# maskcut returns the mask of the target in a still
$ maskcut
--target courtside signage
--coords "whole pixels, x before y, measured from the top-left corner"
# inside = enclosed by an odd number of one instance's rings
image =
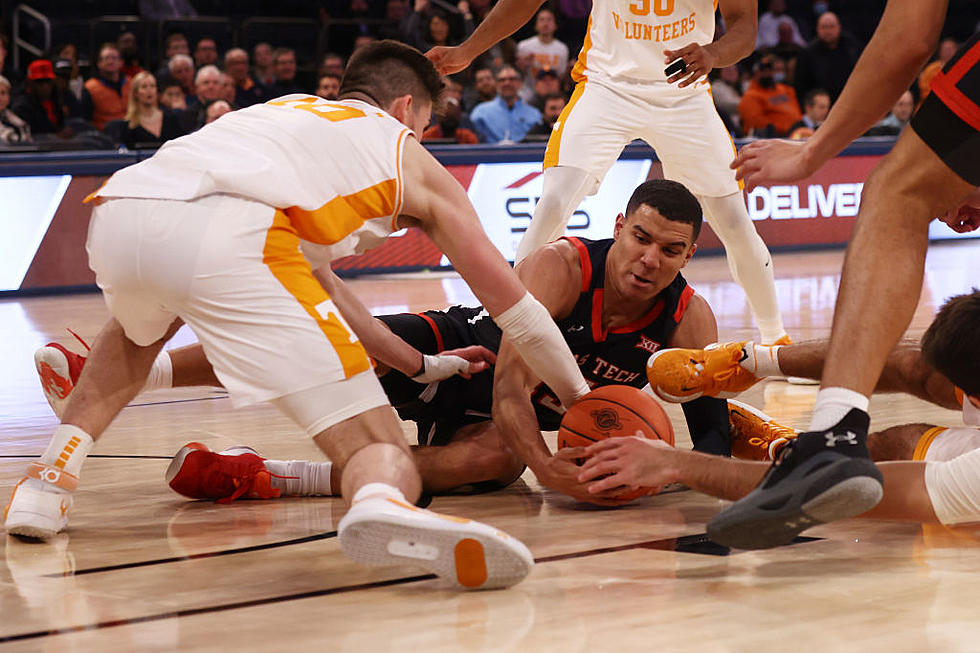
[[[0,240],[0,290],[14,290],[19,289],[28,270],[72,179],[70,175],[53,176],[0,177],[0,215],[6,236]]]
[[[540,163],[494,163],[477,165],[468,189],[468,194],[487,233],[494,244],[508,260],[513,261],[518,245],[529,225],[536,204],[542,194],[543,175]],[[586,197],[572,216],[565,234],[595,239],[612,237],[616,216],[625,209],[627,200],[638,185],[646,180],[652,163],[649,159],[637,160],[619,160],[612,167],[595,195]]]

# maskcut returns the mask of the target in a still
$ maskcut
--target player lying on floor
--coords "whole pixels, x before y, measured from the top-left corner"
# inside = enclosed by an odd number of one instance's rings
[[[645,366],[650,354],[663,346],[702,347],[718,338],[715,318],[708,304],[687,284],[680,272],[693,254],[703,215],[697,201],[680,183],[651,179],[638,187],[617,222],[614,239],[591,241],[564,238],[538,250],[517,268],[519,277],[555,318],[588,383],[594,387],[615,383],[641,387],[646,384]],[[370,321],[370,329],[398,335],[416,350],[430,356],[448,349],[480,345],[499,353],[495,372],[425,383],[379,364],[382,387],[402,418],[417,423],[420,446],[413,451],[427,493],[437,493],[468,485],[486,489],[505,486],[518,478],[527,464],[544,485],[579,499],[615,505],[614,493],[591,495],[577,479],[578,467],[562,458],[553,457],[540,432],[557,429],[562,408],[553,393],[532,374],[506,341],[501,347],[501,333],[483,309],[456,306],[443,311],[385,316]],[[706,397],[683,406],[695,450],[728,456],[730,448],[725,401]],[[286,494],[325,494],[335,492],[338,485],[329,483],[330,463],[266,461],[266,471],[289,478],[272,478],[268,495],[276,488]],[[164,353],[155,365],[155,387],[218,384],[199,346]],[[43,348],[37,353],[39,365],[64,371],[44,384],[47,390],[71,386],[63,349]],[[203,459],[231,467],[227,457],[182,451],[181,461]],[[378,336],[361,335],[362,326],[351,323],[370,353]],[[224,485],[201,495],[219,499],[225,491]],[[252,475],[264,471],[252,462]]]
[[[892,351],[876,391],[905,391],[946,408],[962,408],[964,425],[951,428],[922,424],[900,426],[872,435],[868,444],[875,460],[890,461],[878,465],[884,476],[884,499],[864,516],[913,520],[951,525],[980,521],[980,374],[980,344],[975,335],[980,319],[980,292],[976,291],[946,301],[921,340],[921,350],[907,345]],[[657,442],[635,438],[619,438],[598,443],[585,450],[562,450],[560,456],[590,456],[579,477],[582,482],[591,482],[590,491],[600,493],[622,484],[649,486],[678,482],[713,496],[735,500],[751,491],[768,468],[767,464],[714,458],[660,446]],[[693,360],[703,369],[697,374],[681,372],[657,376],[668,380],[658,386],[661,394],[674,394],[681,386],[698,388],[689,394],[699,396],[736,394],[768,375],[791,375],[819,377],[826,343],[767,348],[749,343],[731,343],[704,351],[664,352],[651,366],[655,373],[670,361]],[[756,438],[755,450],[766,453],[773,448],[777,462],[793,445],[792,431],[774,425],[758,411],[749,410],[742,413],[741,424],[733,413],[733,441]],[[788,434],[785,443],[777,441]]]

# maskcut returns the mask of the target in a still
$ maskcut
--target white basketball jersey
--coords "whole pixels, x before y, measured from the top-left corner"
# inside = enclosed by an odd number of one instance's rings
[[[94,196],[189,200],[217,193],[237,195],[281,209],[301,239],[322,247],[310,248],[317,256],[308,256],[317,266],[339,257],[362,252],[381,243],[392,231],[402,203],[401,161],[405,138],[412,131],[378,107],[356,100],[329,101],[313,96],[294,94],[227,114],[196,132],[165,143],[152,158],[116,172]]]
[[[663,49],[675,50],[694,42],[704,45],[712,42],[715,28],[714,13],[716,3],[712,0],[594,0],[583,47],[571,74],[576,83],[588,79],[607,82],[644,83],[666,81]]]

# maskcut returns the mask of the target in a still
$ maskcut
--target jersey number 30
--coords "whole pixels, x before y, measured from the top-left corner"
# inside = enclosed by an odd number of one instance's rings
[[[668,16],[672,14],[674,10],[674,0],[653,0],[653,10],[655,15],[660,16]],[[645,16],[650,13],[651,5],[651,0],[639,0],[639,2],[631,3],[629,8],[632,14],[640,16]]]
[[[338,122],[354,118],[366,117],[364,111],[356,108],[340,104],[334,104],[320,98],[307,97],[301,99],[269,102],[270,105],[288,107],[306,111],[320,117],[334,122]]]

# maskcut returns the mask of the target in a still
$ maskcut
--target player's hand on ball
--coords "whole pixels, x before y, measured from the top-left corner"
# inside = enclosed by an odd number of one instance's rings
[[[675,481],[666,462],[675,450],[666,442],[639,437],[619,437],[600,441],[583,450],[587,458],[578,475],[578,480],[583,483],[588,483],[588,491],[593,494],[600,494],[626,486],[635,488],[644,487],[657,489]]]
[[[425,56],[431,60],[441,75],[449,75],[460,71],[464,69],[470,64],[471,60],[458,46],[452,47],[440,46],[436,46],[425,53]]]
[[[684,69],[667,78],[668,83],[678,83],[678,87],[682,88],[691,85],[707,75],[716,65],[716,58],[710,49],[704,47],[697,43],[691,43],[677,50],[664,50],[665,63],[670,63],[682,58],[685,63]]]
[[[793,182],[809,176],[815,172],[822,162],[818,163],[811,161],[806,141],[776,140],[760,140],[745,145],[729,167],[737,170],[736,178],[745,181],[746,191],[760,185],[767,185],[777,182]]]
[[[546,486],[580,501],[591,503],[602,506],[613,507],[624,505],[629,500],[616,500],[615,495],[623,490],[623,487],[611,492],[599,494],[589,492],[587,485],[577,480],[580,469],[576,459],[581,457],[584,452],[583,448],[567,448],[559,451],[548,461],[545,469],[535,472],[540,482]],[[573,455],[578,450],[579,456]]]

